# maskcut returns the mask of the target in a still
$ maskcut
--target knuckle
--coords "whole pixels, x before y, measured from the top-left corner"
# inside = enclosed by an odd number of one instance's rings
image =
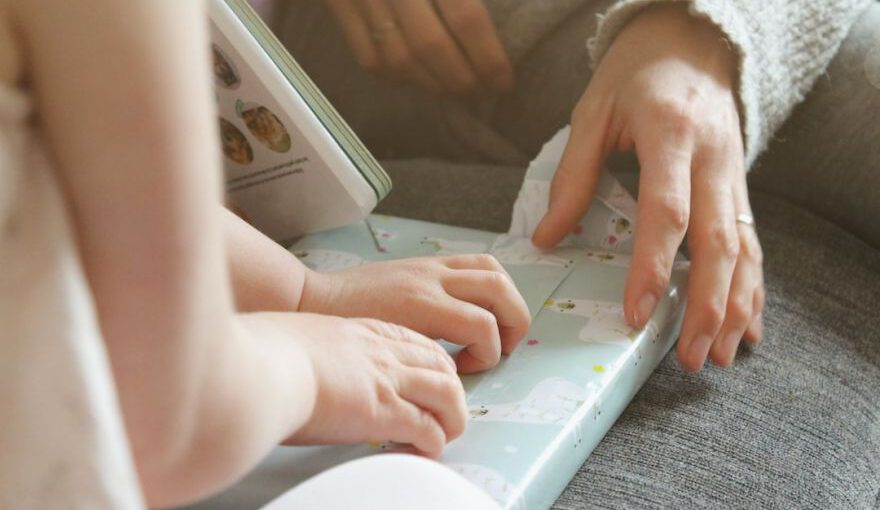
[[[725,316],[725,307],[716,300],[709,300],[698,308],[701,314],[705,323],[713,329],[717,329],[723,323]]]
[[[383,412],[382,410],[394,407],[398,398],[398,392],[391,382],[383,378],[376,384],[374,392],[377,406],[374,411],[375,417],[377,417]]]
[[[657,214],[666,221],[669,227],[677,233],[683,233],[687,230],[690,214],[689,201],[686,197],[670,193],[666,193],[657,198],[653,205]]]
[[[435,343],[422,335],[404,326],[394,323],[382,321],[376,321],[380,334],[381,338],[376,339],[376,341],[385,345],[387,340],[406,344],[427,345]]]
[[[403,268],[405,273],[409,278],[410,282],[421,282],[428,279],[434,268],[430,263],[425,263],[424,261],[416,260],[411,260]]]
[[[704,232],[701,240],[706,246],[707,250],[717,253],[722,257],[728,260],[732,260],[736,259],[739,253],[740,243],[734,227],[725,224],[720,222],[716,222],[709,225]]]
[[[444,348],[436,342],[431,342],[434,347],[433,349],[434,357],[434,364],[443,372],[454,376],[457,373],[454,367],[454,363],[450,363],[451,358]]]
[[[431,450],[435,449],[438,444],[442,447],[442,439],[438,441],[438,440],[442,435],[442,428],[435,417],[430,413],[420,408],[416,418],[415,427],[423,438],[425,443],[426,444],[430,443],[432,446]]]
[[[509,290],[512,284],[506,275],[497,271],[486,271],[486,285],[494,292],[496,297],[506,294]]]
[[[382,373],[390,373],[399,362],[395,355],[386,348],[384,349],[376,349],[380,346],[374,346],[370,349],[373,353],[373,362],[375,367]]]
[[[478,266],[496,270],[503,270],[502,266],[494,256],[490,254],[483,253],[475,255],[475,260]]]
[[[750,236],[750,238],[740,240],[740,256],[741,256],[759,266],[763,265],[763,253],[759,242],[754,236]]]
[[[373,334],[366,336],[364,341],[372,344],[376,344],[380,343],[380,338],[387,336],[387,328],[388,324],[380,320],[368,318],[359,318],[352,321],[359,323],[357,324]]]
[[[482,337],[486,337],[493,338],[497,336],[498,330],[497,322],[495,316],[486,310],[481,309],[481,311],[474,314],[473,320],[475,327]]]
[[[700,122],[698,127],[702,138],[708,141],[718,148],[730,148],[729,140],[727,136],[730,132],[727,121],[723,118],[715,117],[704,117]]]
[[[678,98],[662,97],[664,98],[656,98],[649,106],[649,110],[663,125],[667,129],[672,133],[679,136],[685,136],[690,135],[697,129],[697,121],[693,113],[693,106],[690,101]]]
[[[376,319],[363,319],[363,323],[377,336],[371,340],[376,343],[381,343],[383,339],[395,339],[399,338],[398,327],[394,324]]]
[[[444,377],[440,385],[439,389],[441,397],[444,401],[450,404],[454,404],[458,402],[463,391],[460,383],[456,376],[450,375],[451,376]]]
[[[646,276],[646,282],[648,290],[656,295],[660,295],[665,292],[669,284],[670,278],[671,267],[664,261],[662,257],[653,257],[646,265],[644,273]]]
[[[743,328],[746,326],[751,318],[752,312],[752,305],[750,301],[742,297],[732,297],[729,301],[726,313],[727,313],[726,320],[732,324]]]

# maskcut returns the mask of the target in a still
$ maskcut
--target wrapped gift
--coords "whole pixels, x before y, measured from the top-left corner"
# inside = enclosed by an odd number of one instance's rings
[[[591,210],[559,247],[545,252],[531,245],[529,236],[546,210],[551,178],[567,132],[553,139],[530,167],[516,205],[510,233],[500,234],[372,214],[365,223],[308,236],[290,248],[305,263],[318,271],[335,271],[374,261],[420,256],[491,253],[504,265],[528,304],[534,321],[525,339],[491,371],[463,377],[470,417],[466,433],[448,445],[439,460],[482,488],[505,509],[549,508],[676,340],[684,308],[687,261],[676,262],[671,284],[644,330],[630,329],[624,318],[622,302],[635,224],[635,201],[609,174],[602,174]],[[277,449],[252,478],[260,484],[246,482],[212,503],[210,507],[218,509],[250,495],[251,500],[265,501],[309,477],[347,460],[396,449],[394,444]]]

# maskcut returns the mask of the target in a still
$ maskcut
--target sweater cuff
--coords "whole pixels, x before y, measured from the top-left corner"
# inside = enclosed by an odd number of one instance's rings
[[[721,2],[714,2],[710,0],[674,0],[688,2],[691,15],[706,19],[720,29],[733,50],[737,53],[738,71],[737,93],[746,164],[747,170],[766,146],[767,138],[761,119],[758,97],[758,85],[760,78],[754,65],[751,50],[752,46],[746,24],[737,11]],[[593,66],[597,66],[615,38],[629,22],[646,8],[665,0],[621,0],[614,5],[603,15],[599,15],[599,25],[595,37],[587,42]]]

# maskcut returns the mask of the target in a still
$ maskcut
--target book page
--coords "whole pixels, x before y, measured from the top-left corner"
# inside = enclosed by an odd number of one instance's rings
[[[305,233],[357,222],[376,204],[375,194],[292,86],[281,74],[253,36],[221,0],[212,3],[211,48],[221,144],[224,160],[228,207],[275,240],[292,239]]]

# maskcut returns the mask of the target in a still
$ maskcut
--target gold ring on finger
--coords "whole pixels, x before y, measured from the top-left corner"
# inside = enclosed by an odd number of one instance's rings
[[[744,225],[754,229],[755,226],[755,221],[753,216],[747,213],[740,213],[736,215],[736,223]]]

